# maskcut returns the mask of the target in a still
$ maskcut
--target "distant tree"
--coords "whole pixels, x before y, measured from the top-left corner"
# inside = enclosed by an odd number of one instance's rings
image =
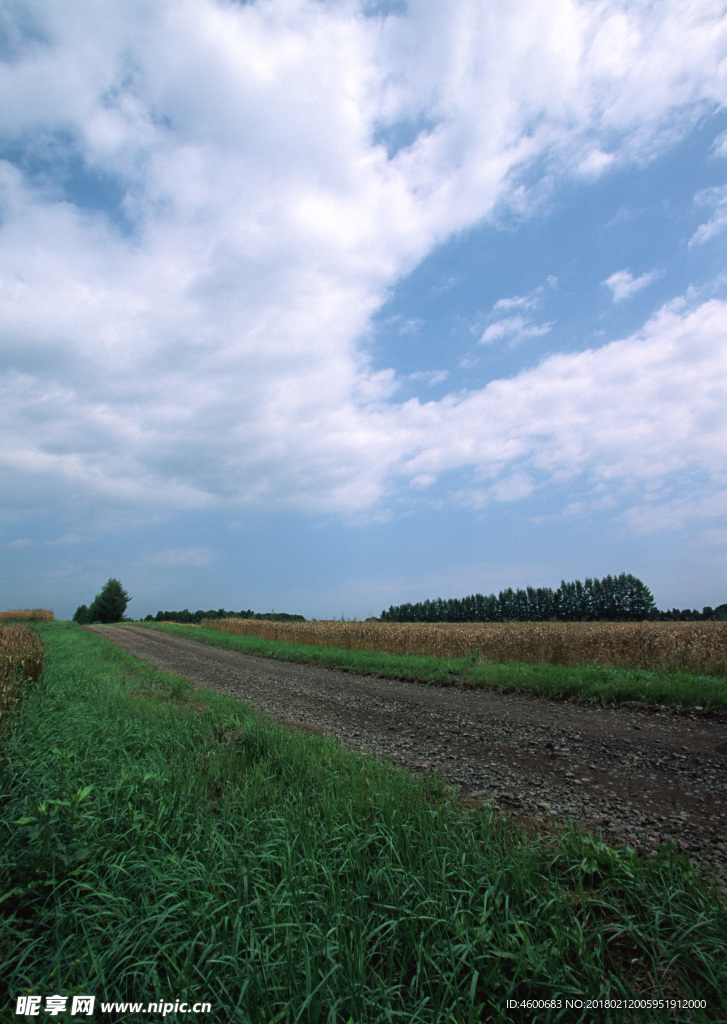
[[[515,593],[511,587],[499,592],[498,597],[502,618],[506,621],[510,621],[515,617],[514,612]]]
[[[652,593],[643,582],[631,574],[622,573],[615,579],[616,603],[614,618],[626,621],[639,621],[653,618],[657,615],[657,611]]]
[[[92,621],[90,617],[88,608],[84,603],[76,609],[73,617],[73,621],[78,623],[81,625],[86,625]]]
[[[88,611],[89,618],[91,622],[111,623],[121,621],[128,603],[131,599],[117,579],[110,578],[100,592],[94,599]]]

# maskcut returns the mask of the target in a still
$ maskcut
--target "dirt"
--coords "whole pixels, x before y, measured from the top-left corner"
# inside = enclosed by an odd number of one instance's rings
[[[464,798],[492,803],[503,812],[548,828],[569,818],[606,842],[650,851],[669,841],[719,884],[727,887],[727,713],[633,705],[603,706],[533,696],[403,682],[252,656],[136,626],[91,626],[92,631],[162,670],[182,676],[193,683],[242,700],[289,725],[325,732],[350,749],[387,759],[421,774],[434,772],[461,791]]]

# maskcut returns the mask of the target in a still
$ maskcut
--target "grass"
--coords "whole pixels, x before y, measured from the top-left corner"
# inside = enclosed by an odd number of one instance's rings
[[[573,1021],[714,1021],[727,1019],[727,906],[720,895],[709,893],[687,862],[666,850],[648,859],[628,848],[612,849],[565,825],[551,836],[533,835],[487,809],[465,809],[433,780],[418,781],[388,764],[349,753],[327,738],[291,732],[237,702],[164,674],[69,622],[38,625],[47,651],[45,680],[28,691],[0,774],[0,902],[0,1020],[11,1020],[19,994],[95,994],[99,1001],[210,1000],[212,1015],[177,1019],[233,1022],[335,1024]],[[706,1009],[609,1010],[595,1015],[576,1003],[585,999],[701,999]],[[507,1000],[559,1000],[560,1008],[507,1008]],[[131,1012],[123,1021],[155,1019]]]
[[[299,662],[363,674],[442,685],[457,685],[501,691],[521,691],[558,699],[567,698],[600,703],[628,702],[675,707],[702,708],[717,711],[727,710],[727,679],[684,672],[660,672],[595,665],[569,666],[515,662],[503,664],[483,660],[476,655],[460,658],[446,658],[410,654],[406,655],[290,643],[194,626],[143,623],[144,627],[165,631],[212,645],[241,650],[249,654]]]

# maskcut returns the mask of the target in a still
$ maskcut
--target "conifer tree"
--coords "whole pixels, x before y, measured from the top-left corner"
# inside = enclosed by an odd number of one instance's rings
[[[121,621],[128,603],[131,599],[128,594],[117,579],[110,578],[100,592],[94,599],[88,611],[89,621],[93,622],[112,623]]]

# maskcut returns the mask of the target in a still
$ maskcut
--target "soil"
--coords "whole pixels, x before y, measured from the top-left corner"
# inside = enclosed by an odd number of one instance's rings
[[[251,656],[138,626],[91,626],[92,631],[164,671],[180,675],[197,685],[244,701],[290,726],[326,733],[350,749],[389,760],[419,773],[436,773],[461,792],[463,799],[487,802],[533,826],[552,830],[569,817],[586,831],[610,843],[650,851],[669,841],[708,876],[727,888],[727,713],[696,709],[671,709],[633,704],[604,706],[526,695],[404,682]]]

